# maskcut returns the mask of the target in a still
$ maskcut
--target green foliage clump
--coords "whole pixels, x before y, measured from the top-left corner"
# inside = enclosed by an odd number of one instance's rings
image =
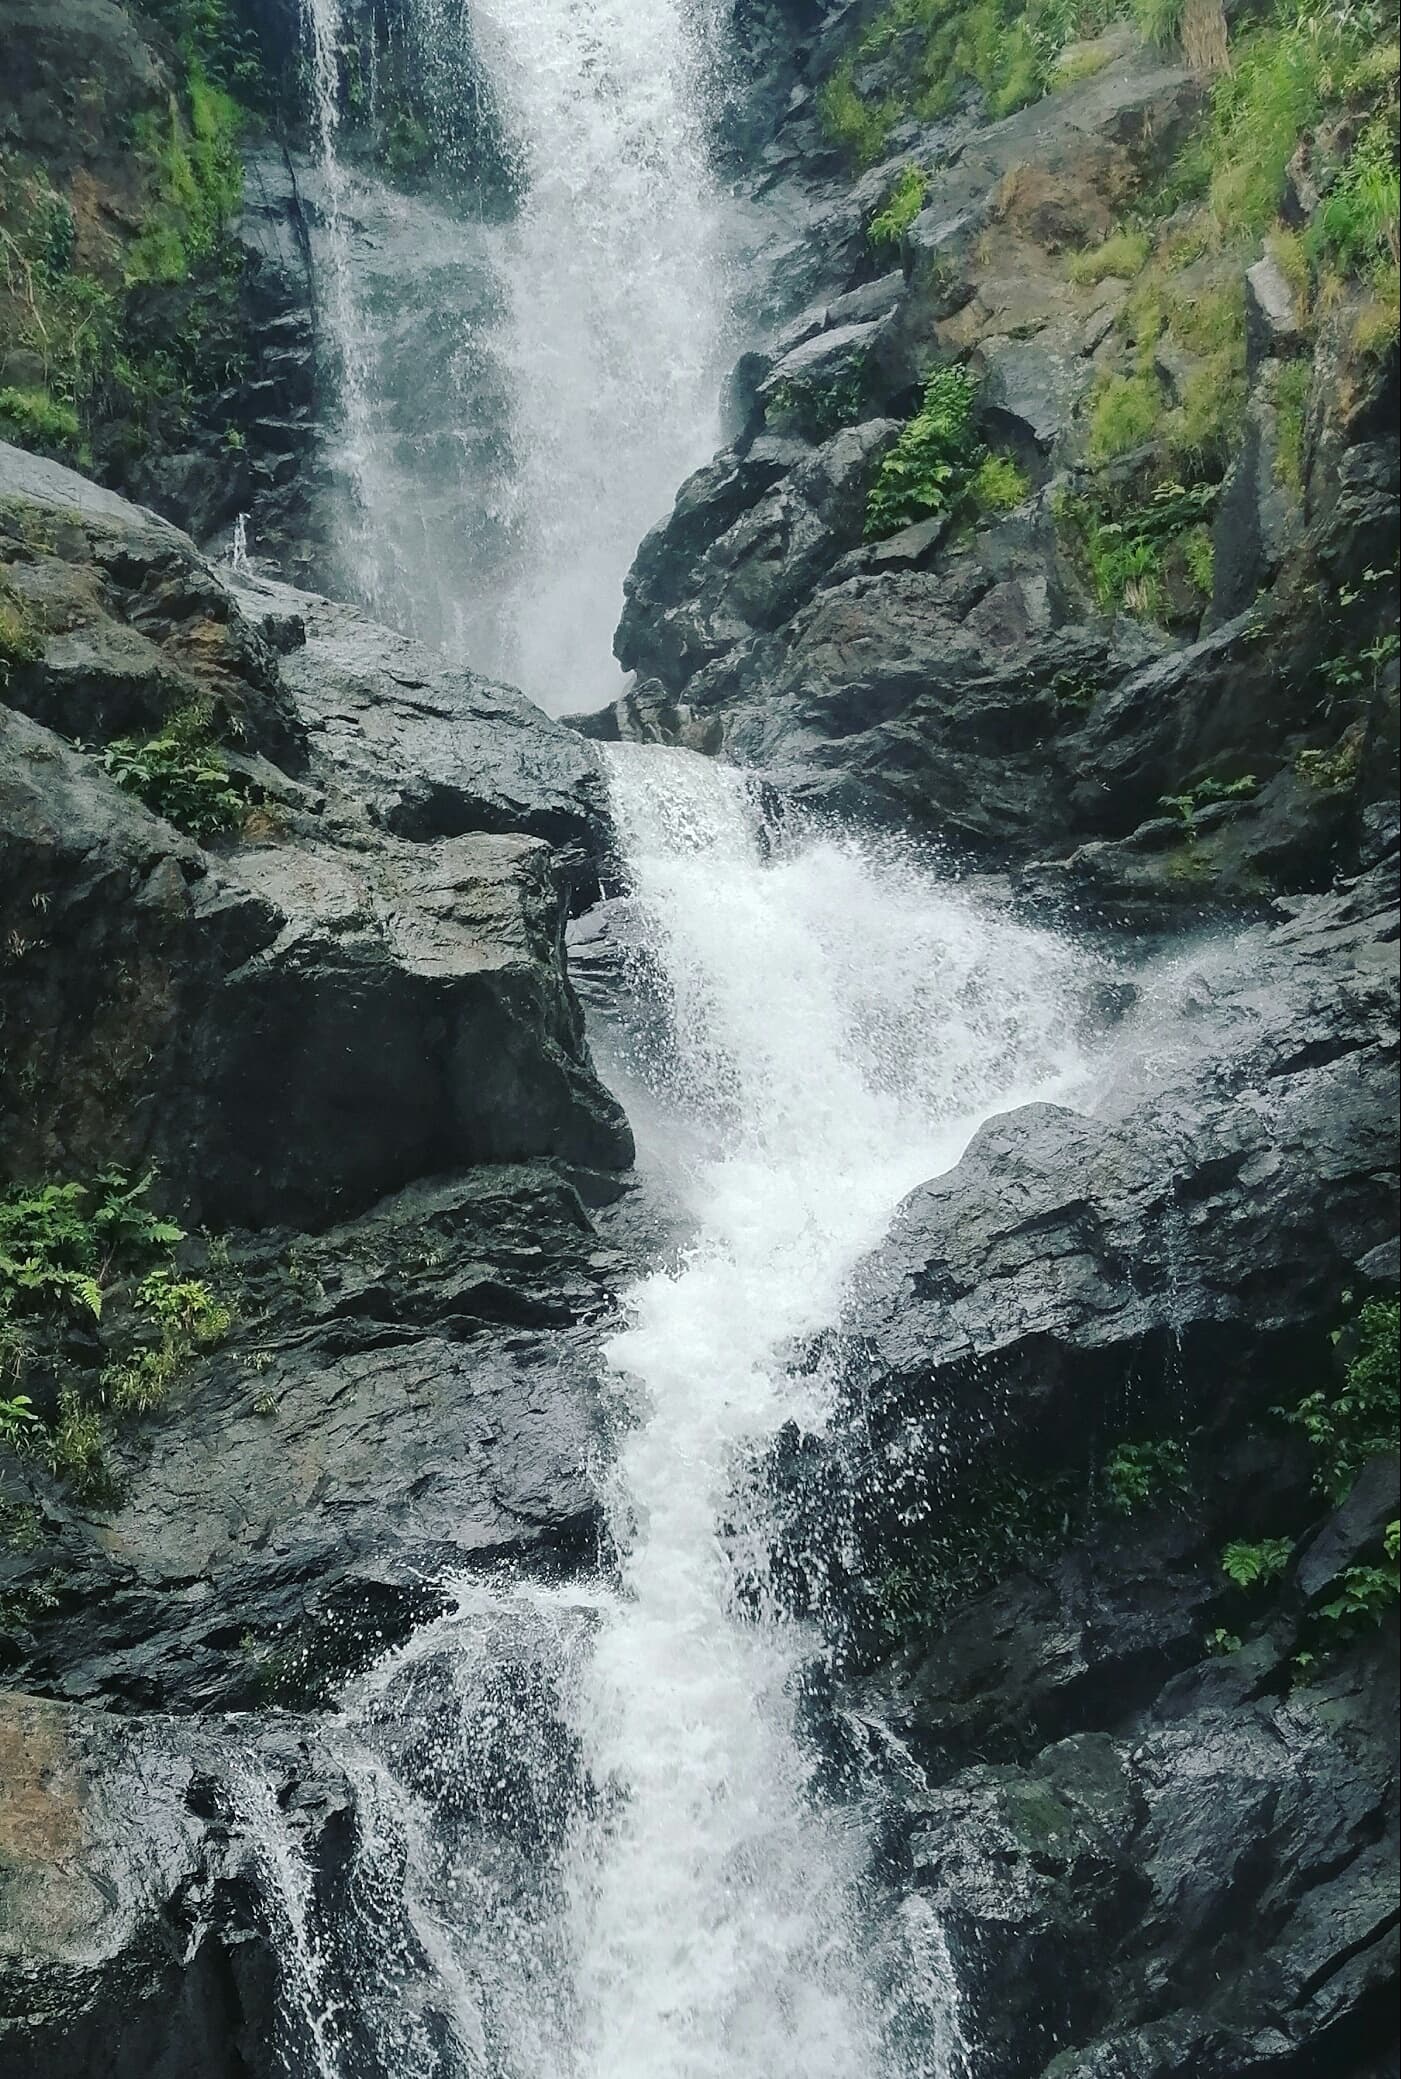
[[[1236,1586],[1247,1589],[1269,1585],[1283,1574],[1293,1552],[1293,1544],[1288,1538],[1276,1538],[1254,1542],[1234,1541],[1225,1547],[1221,1555],[1221,1569]]]
[[[187,89],[188,113],[172,94],[164,118],[138,117],[135,127],[136,148],[154,169],[158,202],[146,227],[127,253],[127,283],[169,283],[183,280],[197,264],[213,257],[242,194],[242,168],[237,145],[243,117],[234,98],[209,80],[196,59],[189,66]]]
[[[868,243],[878,252],[897,247],[903,235],[921,211],[929,191],[929,176],[921,168],[911,166],[900,174],[880,210],[872,218],[868,227]]]
[[[1167,49],[1179,41],[1186,0],[1133,0],[1133,13],[1135,21],[1145,41],[1161,49]]]
[[[148,808],[202,842],[228,834],[241,824],[247,805],[201,715],[188,711],[171,719],[159,733],[145,740],[130,738],[115,740],[103,753],[103,764],[119,786],[141,799]]]
[[[1100,31],[1117,11],[1117,0],[885,0],[855,45],[839,61],[819,92],[819,113],[829,138],[858,165],[876,164],[896,123],[911,118],[927,123],[948,112],[969,88],[980,89],[990,116],[1003,117],[1041,96],[1054,81],[1057,57],[1068,42]],[[872,74],[888,76],[893,69],[899,84],[880,91],[865,84]]]
[[[1151,249],[1151,239],[1146,232],[1139,230],[1122,230],[1112,234],[1098,246],[1074,255],[1069,264],[1070,279],[1082,285],[1098,283],[1111,276],[1126,280],[1133,280],[1146,265]]]
[[[969,481],[969,498],[975,513],[991,517],[1012,510],[1026,499],[1031,489],[1029,478],[1013,459],[1003,455],[988,453],[979,462]]]
[[[1208,484],[1186,486],[1170,480],[1158,486],[1150,504],[1121,511],[1117,516],[1091,494],[1062,496],[1056,504],[1056,517],[1085,566],[1099,606],[1108,614],[1122,610],[1153,620],[1166,613],[1168,582],[1175,566],[1203,596],[1210,597],[1212,578],[1211,540],[1204,523],[1219,495],[1218,487]]]
[[[30,611],[24,602],[0,586],[0,692],[6,687],[13,672],[39,661],[43,654],[42,637]]]
[[[826,382],[798,380],[779,381],[767,394],[765,402],[765,423],[780,430],[795,430],[814,440],[824,440],[843,427],[853,424],[861,417],[866,394],[864,372],[860,366],[850,368],[839,378]]]
[[[1401,1594],[1401,1566],[1398,1562],[1398,1542],[1401,1538],[1401,1519],[1388,1525],[1385,1539],[1386,1561],[1379,1565],[1359,1565],[1347,1568],[1338,1580],[1338,1595],[1319,1608],[1317,1615],[1324,1622],[1342,1627],[1346,1635],[1353,1636],[1381,1622]]]
[[[1101,1477],[1106,1504],[1113,1513],[1128,1517],[1145,1507],[1162,1505],[1185,1495],[1189,1484],[1187,1460],[1183,1446],[1173,1441],[1158,1440],[1140,1443],[1121,1443],[1105,1460]]]
[[[1153,441],[1161,429],[1164,416],[1162,389],[1153,374],[1126,376],[1112,373],[1102,376],[1097,385],[1090,415],[1088,453],[1093,462],[1105,462]]]
[[[1303,496],[1304,450],[1307,408],[1312,382],[1312,365],[1303,359],[1287,362],[1280,370],[1274,393],[1277,429],[1276,452],[1274,466],[1277,479],[1297,496]]]
[[[1208,776],[1183,792],[1159,797],[1159,805],[1176,813],[1189,831],[1194,827],[1197,814],[1203,808],[1226,802],[1251,798],[1259,791],[1259,781],[1253,773],[1229,780]]]
[[[1314,227],[1314,252],[1335,260],[1348,271],[1363,277],[1376,277],[1385,269],[1394,270],[1401,259],[1401,171],[1398,166],[1398,138],[1395,103],[1372,117],[1363,129],[1343,169],[1326,196]]]
[[[54,399],[46,388],[0,388],[0,436],[17,445],[67,454],[79,444],[81,430],[77,413],[69,404]]]
[[[173,1380],[194,1355],[223,1339],[231,1324],[231,1313],[202,1280],[179,1274],[173,1258],[185,1232],[149,1205],[153,1173],[140,1176],[109,1166],[89,1185],[69,1181],[12,1188],[0,1198],[0,1345],[8,1391],[0,1403],[0,1448],[41,1451],[79,1499],[101,1503],[112,1498],[103,1404],[120,1414],[146,1413],[161,1402]],[[85,1368],[64,1355],[72,1324],[108,1334],[111,1302],[121,1301],[115,1346]],[[42,1356],[59,1383],[53,1420],[41,1421],[28,1394],[10,1391]]]
[[[1401,1309],[1396,1301],[1372,1300],[1363,1305],[1351,1330],[1352,1353],[1345,1363],[1341,1385],[1312,1392],[1284,1414],[1289,1422],[1302,1429],[1317,1454],[1316,1483],[1335,1506],[1345,1499],[1362,1467],[1375,1455],[1397,1449],[1401,1422],[1401,1329]]]
[[[908,423],[882,462],[869,495],[865,533],[868,540],[880,539],[920,520],[952,510],[964,495],[983,456],[973,430],[973,413],[977,387],[974,377],[961,365],[936,368],[927,381],[920,412]]]

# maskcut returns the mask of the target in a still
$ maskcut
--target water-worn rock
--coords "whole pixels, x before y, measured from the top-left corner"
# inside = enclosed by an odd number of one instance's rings
[[[1397,1033],[1394,860],[1349,888],[1142,975],[1092,1115],[1035,1105],[985,1125],[956,1167],[909,1198],[886,1241],[857,1273],[843,1332],[813,1354],[846,1383],[847,1413],[829,1449],[793,1446],[797,1553],[825,1552],[826,1576],[802,1573],[808,1593],[836,1612],[849,1661],[839,1738],[862,1726],[901,1755],[887,1845],[902,1884],[934,1903],[956,1958],[969,2040],[994,2079],[1140,2079],[1383,2071],[1396,1984],[1395,1614],[1353,1633],[1316,1614],[1349,1566],[1377,1563],[1397,1506],[1395,1458],[1378,1459],[1323,1521],[1309,1448],[1271,1414],[1326,1382],[1344,1294],[1395,1291]],[[1109,1448],[1126,1436],[1174,1443],[1181,1469],[1154,1492],[1088,1506]],[[1228,1541],[1281,1538],[1292,1559],[1274,1594],[1237,1587],[1220,1565]],[[938,1579],[953,1570],[945,1601],[900,1637],[882,1583]],[[844,1524],[843,1555],[811,1540],[812,1510]],[[1030,1541],[981,1587],[976,1553]]]
[[[627,1166],[632,1148],[621,1113],[593,1076],[563,961],[568,887],[586,887],[604,843],[603,786],[587,745],[512,692],[445,667],[354,613],[294,594],[235,595],[181,536],[114,500],[80,525],[66,517],[92,497],[78,478],[0,452],[16,587],[44,654],[12,673],[3,771],[4,917],[19,950],[4,974],[6,1164],[12,1175],[153,1159],[190,1212],[213,1224],[329,1219],[432,1171],[553,1155],[595,1171]],[[191,844],[116,785],[96,759],[56,734],[75,705],[92,727],[154,726],[194,697],[246,748],[233,753],[268,804],[238,839],[211,852]],[[87,700],[65,699],[75,677]]]
[[[262,1860],[276,1843],[265,1815],[287,1813],[288,1838],[307,1854],[308,1878],[328,1876],[345,1857],[346,1787],[329,1758],[289,1725],[246,1720],[238,1729],[83,1711],[31,1697],[0,1692],[0,2079],[31,2079],[36,2072],[100,2072],[122,2079],[272,2079],[314,2055],[295,2003],[278,1995],[287,1935],[274,1872]]]

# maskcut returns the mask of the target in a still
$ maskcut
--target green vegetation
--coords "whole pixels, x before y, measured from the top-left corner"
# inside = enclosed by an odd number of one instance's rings
[[[1184,792],[1160,797],[1160,805],[1178,815],[1189,831],[1194,827],[1197,814],[1202,808],[1226,802],[1250,798],[1259,791],[1259,783],[1254,774],[1248,774],[1230,781],[1208,776]]]
[[[862,414],[865,397],[864,373],[860,366],[853,366],[837,379],[825,382],[797,380],[779,381],[768,394],[765,404],[765,422],[778,430],[795,430],[816,441],[824,440],[843,427],[857,422]]]
[[[41,1420],[28,1393],[9,1391],[0,1403],[0,1447],[42,1452],[79,1499],[101,1503],[112,1496],[104,1407],[119,1415],[149,1412],[161,1402],[174,1379],[196,1354],[220,1341],[231,1326],[231,1312],[201,1280],[178,1273],[174,1253],[186,1239],[183,1230],[157,1213],[147,1200],[154,1179],[110,1166],[88,1185],[70,1181],[11,1188],[0,1200],[0,1360],[8,1388],[42,1373],[52,1390],[53,1418]]]
[[[1120,1444],[1109,1455],[1103,1467],[1102,1482],[1107,1507],[1116,1514],[1128,1517],[1144,1507],[1159,1505],[1181,1497],[1188,1489],[1188,1471],[1185,1448],[1172,1440]]]
[[[972,424],[977,385],[971,374],[960,366],[937,368],[928,378],[920,411],[905,428],[881,464],[868,500],[866,538],[877,539],[924,518],[950,510],[965,488],[979,457]]]
[[[979,515],[992,516],[1014,509],[1030,495],[1031,487],[1029,476],[1009,457],[988,452],[980,461],[969,482],[969,495],[973,508]]]
[[[908,167],[900,174],[880,210],[872,218],[868,227],[868,242],[877,253],[898,247],[904,233],[919,215],[929,191],[930,181],[928,174],[918,167]]]
[[[227,221],[238,205],[243,181],[237,143],[242,120],[238,106],[226,92],[210,83],[197,60],[191,61],[187,83],[188,113],[173,94],[163,119],[140,117],[133,128],[136,149],[153,170],[156,202],[144,229],[127,252],[125,271],[127,284],[178,282],[217,253]]]
[[[990,115],[1003,117],[1039,97],[1055,79],[1057,57],[1068,42],[1098,33],[1117,11],[1117,0],[886,0],[854,46],[843,56],[819,92],[819,111],[828,135],[858,166],[877,162],[896,123],[911,117],[928,122],[948,112],[969,89],[980,89]],[[899,82],[886,88],[868,85],[872,74]]]
[[[1277,421],[1277,446],[1274,466],[1277,479],[1298,497],[1302,496],[1304,473],[1304,448],[1307,408],[1312,382],[1312,365],[1309,361],[1295,360],[1282,366],[1277,379],[1274,398]]]
[[[117,740],[103,751],[103,765],[122,788],[138,796],[154,812],[202,842],[225,835],[240,827],[247,805],[209,731],[207,719],[195,708],[170,718],[159,733],[145,740],[130,738]]]
[[[1125,611],[1150,620],[1168,616],[1170,588],[1199,608],[1212,594],[1212,548],[1205,522],[1220,492],[1211,484],[1184,485],[1169,480],[1159,484],[1147,505],[1125,505],[1116,513],[1112,505],[1095,502],[1105,494],[1096,487],[1081,495],[1061,495],[1054,512],[1069,549],[1085,570],[1101,608],[1110,614]]]
[[[1165,411],[1161,385],[1153,374],[1128,376],[1105,372],[1097,381],[1090,418],[1088,450],[1091,461],[1102,463],[1152,442],[1160,431]]]
[[[22,601],[4,587],[0,585],[0,693],[7,686],[13,671],[39,661],[43,653],[42,639],[31,612]]]
[[[68,405],[54,400],[46,389],[19,389],[11,387],[0,390],[0,435],[15,444],[43,450],[67,451],[78,444],[81,430],[77,413]]]
[[[1310,1393],[1286,1413],[1286,1419],[1304,1432],[1317,1455],[1316,1481],[1322,1493],[1335,1505],[1345,1499],[1362,1467],[1378,1453],[1397,1450],[1401,1429],[1401,1386],[1397,1382],[1401,1361],[1400,1309],[1396,1301],[1372,1300],[1363,1305],[1350,1328],[1338,1332],[1338,1341],[1349,1350],[1339,1385]]]
[[[1111,235],[1098,246],[1076,254],[1069,264],[1070,279],[1082,285],[1096,284],[1111,276],[1132,281],[1147,264],[1152,242],[1147,232],[1121,230]]]
[[[1268,1585],[1280,1577],[1289,1563],[1294,1548],[1292,1541],[1286,1538],[1273,1538],[1254,1543],[1235,1541],[1226,1546],[1221,1555],[1221,1569],[1236,1586],[1247,1589]]]

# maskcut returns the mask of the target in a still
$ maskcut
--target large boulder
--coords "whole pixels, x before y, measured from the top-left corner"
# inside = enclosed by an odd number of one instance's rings
[[[210,1224],[326,1221],[433,1170],[549,1156],[598,1172],[627,1166],[632,1152],[625,1122],[593,1074],[565,969],[563,928],[572,893],[586,890],[605,842],[603,788],[591,749],[512,692],[451,669],[353,613],[296,594],[236,595],[181,535],[63,471],[0,451],[0,494],[13,548],[8,577],[40,653],[10,672],[0,808],[5,920],[13,953],[0,980],[7,1166],[10,1175],[73,1173],[112,1160],[157,1162],[189,1211]],[[118,786],[97,757],[69,738],[148,730],[195,699],[232,741],[228,759],[264,804],[238,836],[212,849],[194,845]]]

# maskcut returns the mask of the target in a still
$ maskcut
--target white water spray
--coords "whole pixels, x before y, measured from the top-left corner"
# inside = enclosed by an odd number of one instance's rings
[[[340,146],[341,0],[303,0],[322,217],[315,240],[323,319],[339,374],[339,427],[331,464],[335,545],[348,589],[380,616],[447,647],[469,665],[514,680],[553,713],[604,704],[624,683],[610,653],[626,573],[643,533],[668,510],[679,484],[714,451],[729,340],[728,216],[707,156],[717,10],[700,0],[403,0],[403,19],[430,128],[438,185],[411,196],[346,166]],[[471,208],[470,139],[499,136],[514,212],[498,194],[480,218]]]
[[[504,355],[513,380],[513,581],[504,601],[509,675],[551,710],[598,705],[622,689],[610,646],[622,603],[622,582],[643,533],[668,510],[678,486],[718,446],[718,402],[728,322],[724,224],[707,153],[707,96],[714,65],[714,17],[703,0],[479,0],[474,15],[479,51],[496,87],[520,173],[522,201],[499,256],[509,313]]]
[[[859,1813],[823,1811],[796,1722],[796,1678],[814,1643],[777,1613],[763,1589],[763,1524],[747,1552],[748,1598],[741,1598],[732,1549],[736,1481],[790,1419],[818,1425],[825,1414],[816,1387],[789,1371],[784,1347],[836,1319],[845,1279],[909,1188],[952,1164],[982,1117],[1028,1098],[1064,1095],[1085,1070],[1073,1036],[1077,966],[1064,943],[979,910],[899,849],[837,836],[780,844],[770,860],[744,775],[680,753],[625,746],[611,753],[614,812],[632,876],[637,939],[670,996],[670,1041],[630,1064],[685,1120],[697,1238],[681,1269],[660,1271],[640,1285],[608,1354],[613,1392],[629,1416],[607,1495],[623,1557],[620,1599],[608,1610],[572,1720],[592,1779],[608,1795],[578,1823],[572,1842],[571,1923],[581,2015],[580,2072],[592,2079],[950,2079],[959,2058],[948,1981],[926,1930],[922,1969],[873,1970],[882,1943],[865,1889],[868,1847]]]

